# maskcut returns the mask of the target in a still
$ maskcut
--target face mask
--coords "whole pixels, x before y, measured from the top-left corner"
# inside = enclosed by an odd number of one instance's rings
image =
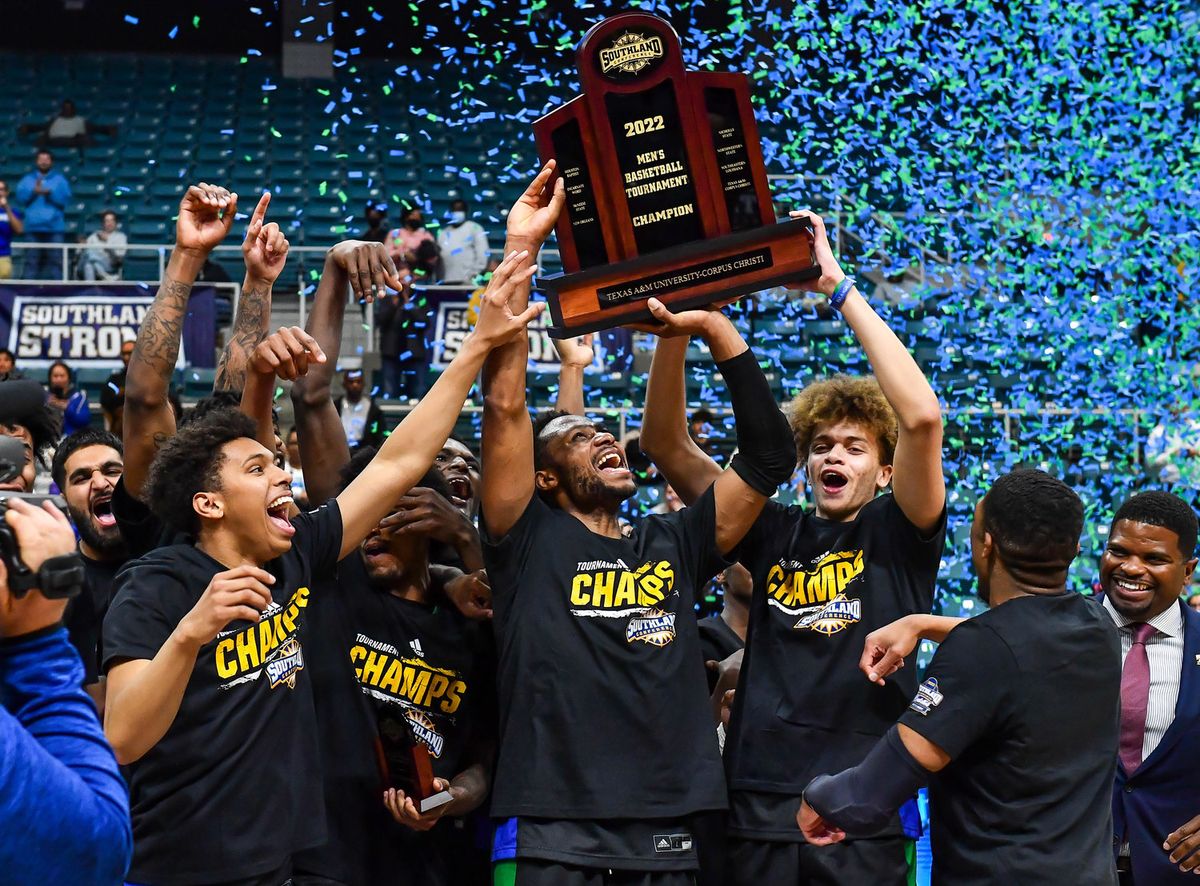
[[[415,219],[410,219],[406,220],[405,224],[409,229],[414,230],[421,228],[422,224],[422,219],[417,218]]]
[[[463,211],[453,211],[449,213],[449,223],[455,225],[462,224],[466,219],[466,213]]]

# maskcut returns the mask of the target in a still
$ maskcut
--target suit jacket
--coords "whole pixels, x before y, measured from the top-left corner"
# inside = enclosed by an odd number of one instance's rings
[[[1174,720],[1155,749],[1129,777],[1119,761],[1113,791],[1114,845],[1118,850],[1123,838],[1129,843],[1135,883],[1139,886],[1163,886],[1174,883],[1197,883],[1195,874],[1181,872],[1177,865],[1171,863],[1162,845],[1167,836],[1200,813],[1200,689],[1200,614],[1192,610],[1181,600],[1178,605],[1183,608],[1184,644],[1181,682]]]

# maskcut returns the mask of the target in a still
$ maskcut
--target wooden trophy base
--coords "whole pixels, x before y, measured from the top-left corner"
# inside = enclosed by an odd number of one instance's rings
[[[794,219],[661,250],[637,258],[590,268],[574,273],[562,273],[538,278],[538,288],[547,294],[552,321],[548,331],[552,338],[562,339],[623,325],[655,322],[645,303],[654,296],[675,312],[715,303],[726,304],[752,292],[820,277],[820,267],[816,264],[811,227],[806,219]]]

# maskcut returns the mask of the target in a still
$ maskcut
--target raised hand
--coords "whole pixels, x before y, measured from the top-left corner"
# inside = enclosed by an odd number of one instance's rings
[[[465,618],[472,620],[484,620],[493,618],[492,593],[485,569],[480,569],[453,579],[444,585],[443,592]]]
[[[449,501],[438,492],[428,487],[414,487],[402,497],[397,512],[382,520],[379,526],[381,532],[392,531],[403,534],[424,535],[441,542],[458,547],[476,532],[470,520]]]
[[[723,316],[717,308],[710,307],[673,313],[658,298],[650,298],[646,304],[656,323],[629,324],[629,328],[651,333],[663,338],[682,336],[703,336],[715,319]]]
[[[231,228],[237,211],[237,195],[224,188],[203,183],[189,187],[181,201],[176,231],[176,247],[204,257],[223,241]]]
[[[389,288],[396,291],[402,291],[404,287],[395,264],[384,243],[349,240],[339,243],[330,249],[326,256],[347,274],[355,298],[363,302],[370,302],[386,295]]]
[[[481,300],[478,320],[471,334],[490,348],[495,348],[525,333],[525,328],[545,309],[545,303],[532,303],[520,315],[514,315],[508,303],[519,287],[531,279],[538,266],[532,264],[529,250],[511,252],[495,270]]]
[[[299,327],[281,327],[278,331],[269,336],[256,346],[249,363],[249,371],[258,375],[277,375],[280,379],[293,380],[306,374],[310,362],[325,363],[326,356],[314,338]]]
[[[248,276],[272,286],[284,268],[289,247],[289,243],[278,225],[274,222],[265,224],[265,214],[270,201],[270,191],[264,191],[251,217],[242,247],[243,254]]]
[[[546,187],[555,167],[555,161],[550,159],[510,210],[507,220],[508,248],[526,248],[535,254],[553,229],[565,201],[565,186],[561,177],[556,181],[552,193]]]
[[[594,333],[588,333],[578,337],[552,340],[555,348],[559,355],[561,364],[565,366],[573,366],[581,368],[589,367],[593,363],[595,355],[593,346],[594,338]]]
[[[837,286],[846,276],[833,253],[823,220],[819,215],[807,210],[789,212],[790,218],[807,218],[812,225],[815,255],[821,270],[821,275],[818,279],[789,284],[789,287],[820,292],[826,295],[832,295]]]
[[[257,567],[244,565],[217,573],[212,579],[200,598],[176,628],[184,638],[199,646],[211,641],[232,621],[258,622],[262,612],[270,606],[272,599],[269,586],[276,580],[269,572]]]

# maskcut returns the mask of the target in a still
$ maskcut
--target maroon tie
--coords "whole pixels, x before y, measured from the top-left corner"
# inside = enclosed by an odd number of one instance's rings
[[[1119,756],[1127,774],[1132,775],[1142,761],[1143,741],[1147,714],[1150,677],[1148,658],[1145,643],[1157,630],[1147,623],[1136,623],[1131,626],[1133,641],[1124,663],[1121,684],[1121,707]]]

